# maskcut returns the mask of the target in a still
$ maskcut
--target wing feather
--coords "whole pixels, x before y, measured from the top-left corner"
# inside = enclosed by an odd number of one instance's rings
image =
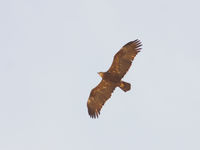
[[[120,79],[123,78],[123,77],[129,69],[134,59],[138,52],[140,52],[142,44],[141,43],[139,40],[134,40],[136,41],[132,41],[126,44],[115,54],[112,65],[111,66],[108,71],[108,72],[113,74],[114,76],[118,76]]]
[[[89,97],[87,104],[88,110],[88,114],[89,112],[90,117],[94,118],[98,118],[98,117],[100,113],[101,109],[106,101],[110,98],[112,93],[114,90],[116,86],[114,83],[104,80],[103,80],[97,85],[98,86],[93,89],[92,90]]]

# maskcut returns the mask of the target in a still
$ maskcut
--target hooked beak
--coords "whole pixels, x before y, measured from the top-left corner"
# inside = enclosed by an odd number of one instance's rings
[[[102,72],[98,72],[98,74],[102,77],[103,77],[103,73]]]

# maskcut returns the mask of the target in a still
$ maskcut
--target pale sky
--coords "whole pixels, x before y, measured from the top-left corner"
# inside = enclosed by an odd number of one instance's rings
[[[200,58],[200,18],[200,2],[196,0],[170,0],[166,1],[158,0],[142,0],[138,1],[128,0],[119,1],[109,0],[96,1],[92,0],[79,0],[75,1],[63,0],[5,0],[0,2],[0,150],[7,150],[128,150],[200,150],[200,144]],[[94,120],[88,116],[86,104],[90,92],[101,80],[97,72],[106,70],[110,67],[114,55],[125,43],[139,38],[143,45],[142,51],[137,55],[131,68],[123,80],[132,84],[132,90],[126,93],[117,88],[114,92],[112,97],[104,106],[98,119]]]

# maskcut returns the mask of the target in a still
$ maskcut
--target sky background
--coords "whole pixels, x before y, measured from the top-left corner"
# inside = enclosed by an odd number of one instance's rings
[[[101,150],[105,149],[116,150],[200,150],[200,68],[200,29],[199,8],[200,4],[198,0],[153,0],[149,1],[145,0],[136,1],[130,0],[117,1],[113,0],[103,0],[99,1],[89,0],[79,0],[75,1],[63,0],[8,0],[0,2],[0,150]],[[143,45],[142,51],[137,55],[131,68],[123,80],[132,83],[132,90],[126,93],[117,88],[109,101],[104,105],[99,119],[92,119],[88,116],[86,104],[90,92],[101,80],[97,72],[107,70],[111,64],[114,55],[125,43],[139,38]]]

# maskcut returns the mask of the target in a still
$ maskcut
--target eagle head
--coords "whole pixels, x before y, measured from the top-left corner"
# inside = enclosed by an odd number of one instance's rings
[[[98,73],[103,79],[104,73],[104,72],[98,72]]]

